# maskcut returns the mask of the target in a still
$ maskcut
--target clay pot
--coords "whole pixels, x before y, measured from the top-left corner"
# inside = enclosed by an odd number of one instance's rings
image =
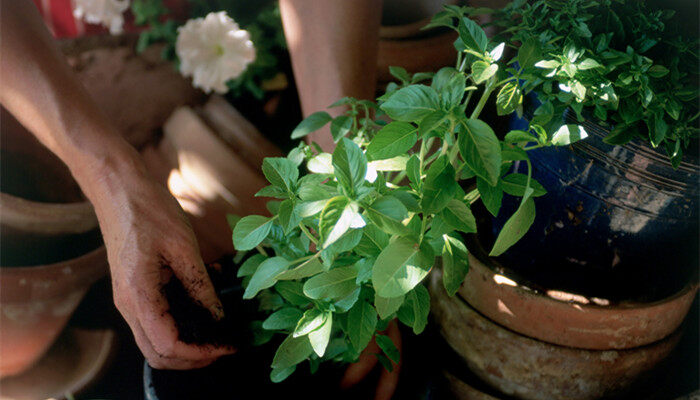
[[[431,279],[431,309],[443,335],[452,349],[462,357],[471,371],[481,379],[505,394],[524,399],[596,399],[622,393],[651,374],[655,366],[666,358],[680,340],[680,330],[658,342],[642,347],[625,350],[589,350],[565,347],[536,340],[508,330],[484,317],[458,296],[449,297],[442,287],[440,273],[434,273]]]
[[[389,71],[389,66],[399,66],[404,68],[410,73],[436,71],[445,66],[455,66],[456,54],[453,44],[457,37],[456,32],[448,31],[431,36],[405,39],[401,40],[389,39],[380,39],[378,46],[377,73],[379,82],[388,82],[394,80]]]
[[[533,290],[493,260],[481,254],[475,243],[470,243],[470,249],[474,250],[469,254],[470,270],[458,294],[478,311],[492,321],[513,331],[545,342],[582,349],[600,350],[629,349],[654,343],[672,334],[681,324],[688,312],[698,289],[697,283],[689,283],[679,292],[663,300],[648,303],[632,302],[612,304],[606,299],[592,298],[556,290],[549,290],[543,293]]]

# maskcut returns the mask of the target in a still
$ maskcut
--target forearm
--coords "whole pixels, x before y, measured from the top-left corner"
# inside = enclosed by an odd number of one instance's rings
[[[347,96],[363,99],[373,99],[375,94],[378,38],[381,15],[381,0],[336,0],[330,1],[280,0],[280,8],[303,112],[305,116],[317,111],[324,110],[331,104],[342,97]],[[328,150],[332,142],[327,129],[311,137]],[[343,110],[330,110],[339,114]]]
[[[86,194],[93,202],[101,185],[109,186],[110,179],[119,169],[137,173],[141,167],[136,153],[112,126],[96,106],[76,78],[45,27],[31,1],[17,0],[0,0],[2,8],[0,26],[2,39],[1,46],[0,75],[1,73],[0,98],[3,106],[10,112],[47,147],[66,163]]]

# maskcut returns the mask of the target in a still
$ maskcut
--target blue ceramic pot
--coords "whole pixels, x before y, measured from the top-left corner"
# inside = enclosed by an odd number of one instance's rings
[[[696,156],[687,156],[677,170],[672,167],[666,155],[652,148],[640,139],[621,146],[613,146],[602,142],[609,129],[592,120],[587,120],[582,124],[590,136],[568,147],[548,147],[529,152],[533,167],[533,176],[548,190],[548,194],[536,199],[536,219],[529,232],[502,257],[504,262],[554,282],[568,282],[563,286],[573,289],[585,285],[585,280],[608,280],[597,284],[599,292],[612,295],[623,284],[637,286],[638,292],[653,297],[666,294],[682,286],[698,267],[698,202],[700,169]],[[498,232],[517,206],[518,199],[506,195],[500,213],[494,224],[494,233]],[[513,167],[518,172],[527,173],[527,165],[521,162]],[[514,129],[522,129],[526,121],[515,119],[512,123]],[[565,115],[566,122],[575,122],[575,116]]]

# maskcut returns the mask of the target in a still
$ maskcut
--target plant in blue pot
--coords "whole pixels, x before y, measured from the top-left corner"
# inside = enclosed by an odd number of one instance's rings
[[[697,3],[681,13],[656,7],[651,2],[618,0],[514,1],[501,10],[471,9],[471,14],[490,13],[493,23],[501,28],[501,40],[506,42],[515,55],[508,71],[515,79],[510,90],[525,99],[511,127],[531,136],[528,146],[534,177],[549,193],[538,200],[537,215],[527,235],[501,258],[527,276],[536,276],[541,283],[578,291],[593,290],[594,294],[616,298],[658,299],[672,294],[690,280],[697,269],[698,245],[698,80],[697,25],[691,26],[685,34],[683,15],[697,15]],[[518,205],[509,195],[508,186],[495,187],[492,200],[483,202],[495,218],[494,231],[507,224],[506,219]],[[546,146],[535,138],[557,142],[563,134],[586,138],[566,146]],[[504,86],[497,98],[500,115],[514,112],[504,102],[510,94]],[[527,164],[514,165],[514,172],[523,172]]]

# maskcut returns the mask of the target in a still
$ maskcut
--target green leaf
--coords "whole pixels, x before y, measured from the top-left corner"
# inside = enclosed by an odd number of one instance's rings
[[[363,234],[358,246],[354,249],[357,253],[366,257],[377,257],[380,253],[389,243],[389,235],[388,235],[373,224],[370,224],[363,228]]]
[[[513,173],[503,177],[500,183],[500,185],[504,192],[508,193],[509,195],[523,197],[526,191],[527,175],[519,173]],[[533,178],[531,178],[529,187],[533,189],[532,197],[537,197],[545,195],[547,192],[543,186]]]
[[[410,77],[407,71],[403,67],[395,66],[389,66],[389,73],[403,83],[407,83],[410,82]]]
[[[439,98],[437,93],[431,88],[427,86],[419,84],[415,84],[400,89],[392,94],[380,107],[385,112],[393,119],[399,121],[415,122],[419,121],[427,115],[439,108]]]
[[[284,272],[278,276],[278,280],[291,280],[300,279],[315,275],[319,273],[324,271],[324,268],[320,261],[316,258],[312,258],[295,267]]]
[[[272,287],[277,281],[277,276],[287,269],[289,265],[289,261],[281,257],[272,257],[262,262],[253,275],[244,293],[243,298],[248,299],[255,297],[260,290],[266,289]]]
[[[365,223],[358,211],[358,207],[346,197],[340,195],[329,200],[321,212],[319,223],[319,230],[322,247],[327,248],[337,240],[351,228],[358,228],[363,227]]]
[[[440,215],[447,225],[454,229],[467,233],[472,233],[477,231],[475,218],[470,209],[464,202],[456,199],[451,199],[447,205],[442,211]]]
[[[261,254],[255,254],[246,260],[239,268],[237,272],[237,277],[241,277],[253,275],[256,270],[261,263],[267,258]]]
[[[390,337],[383,335],[377,334],[375,338],[378,345],[387,356],[396,364],[398,364],[400,360],[400,353],[399,351],[393,342]]]
[[[408,211],[401,201],[392,196],[382,196],[373,202],[366,210],[367,214],[372,222],[380,229],[392,235],[407,235],[411,233],[406,226],[401,223],[407,216]]]
[[[336,143],[343,137],[344,137],[351,131],[353,120],[351,116],[343,115],[336,118],[332,121],[330,129],[332,137]]]
[[[401,155],[405,155],[409,149],[413,147],[417,140],[416,128],[409,123],[397,121],[390,123],[382,128],[370,142],[367,148],[367,157],[371,160],[380,160],[387,159]]]
[[[398,297],[405,294],[415,287],[427,274],[432,264],[433,260],[425,256],[419,249],[419,245],[406,238],[397,238],[386,247],[382,251],[375,262],[372,278],[373,287],[378,295],[384,297]]]
[[[356,285],[355,280],[357,276],[357,270],[351,266],[345,267],[336,267],[327,272],[319,274],[309,279],[304,285],[303,291],[306,296],[313,299],[340,299],[352,293],[355,289]]]
[[[400,155],[398,156],[381,160],[375,160],[368,163],[368,168],[373,168],[377,171],[405,171],[407,162],[410,156],[406,155]]]
[[[281,199],[288,199],[290,196],[288,192],[281,188],[273,185],[271,185],[263,188],[256,193],[254,197],[267,197]]]
[[[541,52],[540,45],[537,39],[530,36],[519,48],[517,58],[521,68],[530,68],[539,60],[541,56]]]
[[[303,137],[321,128],[328,123],[332,121],[331,117],[328,113],[321,111],[314,113],[310,115],[299,124],[293,131],[291,135],[291,139],[298,139]]]
[[[323,357],[329,342],[332,328],[333,318],[333,312],[328,311],[324,313],[325,317],[322,325],[315,330],[311,331],[308,335],[309,341],[314,351],[319,357]]]
[[[266,217],[257,215],[251,215],[242,218],[236,225],[233,231],[233,242],[234,246],[237,251],[251,250],[261,243],[268,235],[272,226],[272,220]]]
[[[600,64],[595,60],[591,58],[587,58],[580,62],[577,66],[579,70],[585,70],[597,68],[602,67],[602,65]]]
[[[525,235],[534,221],[535,217],[535,205],[533,199],[530,197],[533,191],[530,187],[525,194],[519,207],[513,215],[507,220],[498,236],[489,256],[498,256],[502,254]]]
[[[310,303],[310,299],[306,297],[303,293],[303,285],[301,282],[291,281],[280,281],[275,284],[274,288],[285,301],[296,306],[305,306]],[[277,277],[280,279],[281,275]]]
[[[407,176],[409,180],[414,186],[419,187],[421,182],[420,165],[420,161],[418,157],[414,154],[409,159],[406,164],[406,168]]]
[[[648,74],[654,78],[659,78],[663,77],[669,73],[669,70],[665,67],[661,65],[657,64],[652,66],[651,66],[647,72]]]
[[[334,303],[335,311],[337,313],[343,313],[348,311],[352,308],[359,298],[361,288],[360,286],[356,286],[355,290],[350,294],[339,300]]]
[[[461,72],[451,67],[443,67],[434,75],[431,86],[441,97],[444,105],[448,110],[459,105],[464,95],[466,83],[466,76]]]
[[[505,84],[499,91],[496,99],[497,111],[497,115],[507,115],[513,113],[522,103],[522,91],[516,81],[512,81]]]
[[[304,313],[300,320],[299,320],[293,333],[293,337],[298,337],[306,335],[315,330],[319,328],[327,320],[327,314],[316,308],[312,308],[304,312]]]
[[[372,305],[365,301],[360,301],[355,304],[348,314],[347,321],[348,336],[354,350],[358,353],[365,349],[374,335],[377,322],[377,314]]]
[[[486,208],[493,216],[497,216],[500,209],[503,195],[503,191],[500,185],[492,186],[486,181],[479,177],[477,177],[477,188],[483,203]]]
[[[302,218],[295,209],[295,205],[293,200],[285,200],[280,204],[279,213],[279,222],[282,227],[285,234],[289,234],[301,222]]]
[[[488,45],[488,39],[483,29],[474,21],[465,16],[460,21],[458,29],[459,35],[466,48],[479,53],[485,53]]]
[[[420,334],[427,325],[427,322],[430,309],[430,297],[427,290],[424,286],[420,285],[406,295],[404,303],[400,308],[398,312],[399,320],[406,325],[412,327],[415,334]]]
[[[308,336],[295,337],[290,334],[282,343],[278,349],[273,359],[272,366],[275,369],[282,369],[289,368],[305,360],[313,353],[313,349],[309,341]]]
[[[442,280],[446,291],[450,296],[454,296],[462,284],[469,269],[468,252],[463,242],[451,236],[443,235],[444,243],[442,253],[442,261],[443,273]]]
[[[560,127],[554,134],[551,140],[552,144],[559,146],[565,146],[573,143],[579,140],[584,139],[588,136],[587,132],[585,130],[582,126],[574,124],[568,124]]]
[[[393,297],[391,298],[386,298],[376,295],[375,296],[375,307],[378,313],[380,319],[386,319],[398,310],[404,301],[404,296]]]
[[[309,160],[307,164],[307,169],[311,172],[317,174],[334,174],[334,168],[332,162],[332,155],[328,153],[320,153],[314,157]]]
[[[270,380],[274,383],[279,383],[283,381],[291,375],[296,369],[296,365],[290,367],[284,368],[272,368],[270,375]]]
[[[263,160],[262,170],[266,178],[270,183],[287,191],[288,192],[294,192],[299,173],[298,169],[292,161],[286,158],[272,158],[268,157]]]
[[[358,273],[356,279],[356,284],[359,285],[363,283],[368,282],[371,278],[372,272],[372,268],[375,260],[364,258],[357,262],[354,266]],[[388,245],[388,236],[386,242]],[[377,255],[380,253],[377,251]]]
[[[457,188],[457,184],[455,180],[455,171],[449,161],[448,157],[444,155],[434,161],[430,166],[427,172],[423,187],[423,195],[421,199],[421,207],[424,213],[435,214],[441,211],[449,202],[453,198]]]
[[[495,186],[500,174],[502,160],[501,155],[501,149],[499,141],[495,134],[488,124],[478,119],[469,119],[464,122],[465,130],[459,136],[459,149],[463,159],[469,167],[478,176]]]
[[[472,77],[476,84],[480,84],[486,81],[496,74],[498,70],[498,64],[490,64],[480,60],[476,60],[472,65]]]
[[[444,111],[440,110],[436,110],[425,117],[420,121],[418,130],[423,137],[434,131],[439,128],[447,120],[448,114]],[[440,131],[435,133],[436,135],[441,137],[444,136],[444,132]]]
[[[287,307],[279,310],[270,315],[263,323],[262,328],[269,330],[279,330],[290,329],[296,326],[303,314],[298,308]]]
[[[342,138],[333,153],[332,160],[335,175],[338,181],[350,194],[354,194],[357,189],[364,183],[367,170],[367,160],[362,150],[352,141],[346,138]]]
[[[520,143],[537,142],[537,138],[527,132],[520,130],[512,130],[505,135],[504,141],[507,143]]]

